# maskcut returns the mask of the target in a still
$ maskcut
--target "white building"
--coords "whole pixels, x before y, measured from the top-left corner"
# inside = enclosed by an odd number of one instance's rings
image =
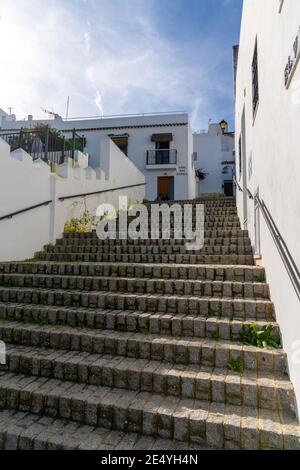
[[[88,156],[79,151],[75,151],[72,159],[67,157],[63,163],[50,166],[40,158],[34,158],[20,147],[13,150],[4,140],[0,138],[0,230],[1,237],[0,252],[0,261],[17,260],[31,258],[37,250],[42,249],[43,245],[54,242],[62,236],[65,223],[74,218],[80,218],[84,214],[88,213],[91,218],[96,215],[97,208],[104,203],[111,203],[118,211],[119,207],[119,196],[127,196],[129,205],[135,202],[142,202],[145,197],[145,177],[108,137],[102,139],[102,145],[105,150],[103,154],[103,167],[91,168],[88,161]],[[50,152],[47,157],[57,156],[59,152]],[[28,132],[25,138],[29,139]]]
[[[196,194],[196,184],[193,153],[193,137],[189,122],[188,113],[167,113],[143,115],[116,116],[93,119],[80,119],[64,120],[59,117],[55,119],[39,121],[33,120],[31,115],[27,121],[18,121],[2,120],[2,130],[13,130],[23,128],[29,128],[41,123],[47,124],[66,133],[74,128],[78,134],[86,136],[86,150],[89,155],[89,163],[92,168],[102,167],[106,171],[104,162],[105,148],[106,142],[103,146],[103,138],[110,137],[144,175],[146,179],[146,199],[155,200],[160,194],[167,195],[169,199],[181,200],[194,198]]]
[[[0,107],[0,128],[2,125],[2,120],[5,121],[8,117],[9,116],[8,113],[7,113],[2,109]]]
[[[275,307],[277,320],[280,325],[283,338],[283,344],[288,356],[289,372],[295,387],[299,411],[300,407],[300,280],[299,272],[300,258],[300,160],[299,156],[300,142],[300,64],[300,0],[244,0],[243,15],[239,48],[234,48],[235,64],[237,64],[235,87],[236,91],[235,104],[237,195],[238,210],[242,224],[249,232],[255,252],[258,257],[262,257]]]
[[[195,163],[196,170],[201,170],[206,175],[204,180],[197,178],[197,195],[202,195],[208,193],[218,193],[233,196],[233,179],[235,167],[234,148],[234,133],[228,131],[228,124],[223,120],[220,124],[210,123],[207,133],[206,131],[198,132],[193,134],[194,150],[197,154],[197,159]]]

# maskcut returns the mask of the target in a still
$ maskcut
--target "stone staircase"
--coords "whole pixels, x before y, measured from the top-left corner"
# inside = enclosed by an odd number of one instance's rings
[[[7,263],[0,263],[0,339],[7,344],[7,364],[0,370],[0,449],[141,449],[145,450],[248,449],[300,449],[300,429],[295,414],[295,397],[287,372],[286,356],[281,348],[262,348],[242,343],[241,337],[254,321],[259,329],[272,324],[274,336],[280,334],[262,267],[255,267],[247,231],[241,231],[233,198],[208,199],[205,203],[205,247],[199,252],[185,252],[184,240],[99,240],[95,233],[67,234],[53,246],[49,246],[32,261]]]

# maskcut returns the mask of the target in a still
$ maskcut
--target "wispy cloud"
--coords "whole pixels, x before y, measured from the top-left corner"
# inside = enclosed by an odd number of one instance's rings
[[[89,31],[85,31],[84,34],[84,39],[85,51],[88,56],[90,54],[91,44],[91,36]]]
[[[63,0],[31,0],[29,9],[28,0],[2,0],[0,8],[0,51],[1,63],[0,86],[0,107],[12,106],[20,118],[32,113],[37,117],[41,115],[41,107],[47,107],[64,115],[66,99],[70,96],[70,115],[85,115],[125,113],[185,109],[191,112],[194,127],[205,126],[210,115],[219,108],[214,101],[217,95],[220,100],[231,100],[230,77],[220,81],[220,69],[224,61],[224,51],[220,45],[217,31],[209,37],[200,34],[180,42],[180,17],[174,25],[174,33],[167,34],[157,13],[158,0]],[[161,0],[166,7],[172,7],[172,1]]]

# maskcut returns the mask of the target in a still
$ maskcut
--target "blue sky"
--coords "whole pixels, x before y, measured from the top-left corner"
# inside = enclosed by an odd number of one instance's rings
[[[180,110],[186,110],[190,113],[193,129],[206,129],[209,118],[216,122],[224,118],[232,125],[232,45],[238,43],[242,0],[31,0],[29,10],[27,0],[0,0],[0,55],[2,64],[0,79],[0,108],[11,106],[20,119],[31,113],[36,117],[43,117],[42,106],[65,116],[67,96],[70,96],[70,116],[84,116]]]

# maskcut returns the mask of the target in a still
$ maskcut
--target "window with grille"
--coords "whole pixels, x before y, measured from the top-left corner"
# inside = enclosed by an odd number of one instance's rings
[[[256,41],[253,59],[252,66],[252,93],[253,113],[254,117],[255,115],[259,101],[259,94],[258,73],[258,56],[257,45],[257,41]]]

